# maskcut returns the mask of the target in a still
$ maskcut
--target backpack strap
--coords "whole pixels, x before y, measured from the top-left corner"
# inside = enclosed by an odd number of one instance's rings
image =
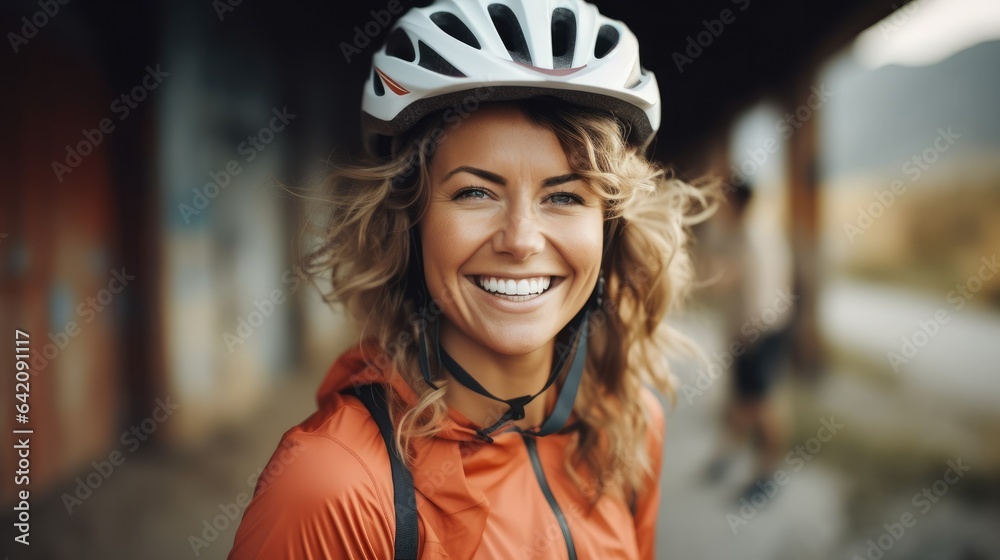
[[[418,560],[418,522],[413,478],[411,473],[400,457],[395,446],[394,429],[388,411],[388,401],[384,386],[380,384],[367,384],[347,393],[354,394],[366,407],[376,423],[383,438],[389,455],[394,491],[395,519],[396,523],[394,558],[400,560]]]

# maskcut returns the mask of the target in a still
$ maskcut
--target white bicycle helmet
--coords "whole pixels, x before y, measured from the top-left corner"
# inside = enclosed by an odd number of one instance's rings
[[[389,151],[389,140],[413,127],[426,114],[471,103],[470,94],[475,89],[474,103],[523,99],[547,94],[578,105],[609,111],[629,126],[628,141],[642,148],[648,146],[660,123],[660,96],[655,76],[640,66],[638,40],[624,23],[602,16],[592,4],[579,0],[438,0],[426,8],[413,8],[399,19],[381,49],[374,54],[372,71],[363,89],[362,120],[364,146],[373,156],[386,156]]]

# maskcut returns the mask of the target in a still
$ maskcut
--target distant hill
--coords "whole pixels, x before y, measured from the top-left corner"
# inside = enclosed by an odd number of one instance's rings
[[[942,161],[967,153],[995,151],[1000,159],[1000,41],[978,44],[932,66],[912,68],[892,65],[872,70],[860,66],[849,52],[832,62],[818,79],[835,93],[821,112],[820,131],[821,176],[824,182],[835,181],[845,175],[881,175],[898,178],[903,163],[930,146],[936,136],[938,127],[948,128],[961,136],[952,149],[942,155]]]

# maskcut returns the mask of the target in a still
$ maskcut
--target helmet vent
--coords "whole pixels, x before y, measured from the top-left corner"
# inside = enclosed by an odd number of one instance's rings
[[[465,75],[430,47],[423,42],[418,40],[418,47],[420,55],[419,66],[440,74],[456,77],[465,77]]]
[[[618,45],[620,38],[619,31],[611,25],[605,24],[599,29],[596,40],[594,53],[595,57],[599,59],[603,58]]]
[[[416,56],[411,40],[403,29],[397,27],[388,37],[386,43],[386,55],[394,57],[410,62],[415,62]]]
[[[571,10],[564,8],[557,8],[552,12],[551,29],[553,64],[555,69],[572,67],[573,57],[577,32],[577,26],[575,14]]]
[[[523,30],[516,16],[508,6],[501,4],[491,4],[488,8],[489,13],[496,30],[512,59],[516,62],[531,65],[532,61]]]
[[[373,89],[375,94],[380,97],[385,95],[385,90],[384,85],[381,78],[373,67],[372,73]]]
[[[476,37],[466,25],[455,15],[449,12],[440,11],[431,15],[430,18],[440,29],[450,36],[476,49],[481,49],[481,45]]]

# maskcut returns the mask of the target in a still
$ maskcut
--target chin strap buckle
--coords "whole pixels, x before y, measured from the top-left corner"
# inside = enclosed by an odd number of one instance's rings
[[[515,421],[523,419],[526,415],[524,407],[534,399],[535,395],[528,395],[504,401],[511,408],[504,415],[505,418]]]

